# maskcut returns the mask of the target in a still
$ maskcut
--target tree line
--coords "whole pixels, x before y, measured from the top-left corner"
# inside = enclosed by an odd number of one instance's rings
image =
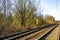
[[[46,15],[45,17],[40,13],[39,17],[36,12],[37,8],[36,8],[34,0],[33,1],[31,0],[19,0],[15,1],[17,0],[13,1],[14,3],[14,7],[12,6],[10,2],[11,2],[11,0],[5,1],[7,0],[3,1],[5,0],[1,0],[1,3],[4,4],[1,9],[1,6],[0,9],[0,35],[6,35],[12,33],[24,31],[29,30],[40,27],[40,26],[45,25],[52,24],[55,20],[53,16]],[[6,3],[6,2],[7,2],[8,3]],[[6,5],[7,4],[7,7]],[[4,7],[4,5],[5,5],[5,6]],[[7,16],[7,14],[8,14],[8,15]]]

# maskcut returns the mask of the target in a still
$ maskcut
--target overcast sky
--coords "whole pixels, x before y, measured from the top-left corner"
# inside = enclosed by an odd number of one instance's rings
[[[60,0],[57,0],[57,2],[59,11],[57,10],[56,1],[56,0],[40,0],[41,2],[37,5],[41,5],[41,6],[43,10],[43,15],[44,15],[48,14],[53,16],[54,18],[55,16],[55,20],[60,20],[60,11],[59,13],[60,9]],[[37,0],[37,1],[38,1],[39,0]],[[39,7],[38,6],[38,8],[39,8]]]

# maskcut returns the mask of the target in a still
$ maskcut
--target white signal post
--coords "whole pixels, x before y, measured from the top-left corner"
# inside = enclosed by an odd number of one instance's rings
[[[38,26],[38,19],[36,19],[36,23]]]

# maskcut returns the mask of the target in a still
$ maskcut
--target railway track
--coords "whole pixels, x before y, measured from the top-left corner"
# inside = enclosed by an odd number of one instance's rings
[[[58,39],[60,40],[60,27],[59,30],[59,38]]]
[[[0,40],[32,40],[32,38],[34,38],[35,36],[38,36],[39,34],[41,35],[41,37],[39,37],[38,39],[42,39],[44,35],[45,35],[54,29],[57,25],[53,25],[53,27],[52,26],[51,27],[43,28],[43,30],[39,28],[32,30],[31,31],[21,32],[21,33],[16,33],[16,34],[9,35],[4,37],[0,37]],[[42,36],[42,32],[44,32]],[[41,34],[40,34],[41,33]],[[45,34],[44,34],[45,33]]]
[[[40,38],[39,40],[59,40],[59,24],[58,26],[54,28],[49,32]]]
[[[49,27],[40,31],[37,32],[28,36],[26,36],[22,38],[18,39],[21,40],[44,40],[44,39],[50,32],[56,28],[56,26],[52,27],[53,26]]]

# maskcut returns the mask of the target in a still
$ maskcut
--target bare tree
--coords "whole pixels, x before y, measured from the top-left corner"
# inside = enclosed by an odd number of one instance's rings
[[[3,2],[4,14],[4,19],[6,22],[6,0],[2,0]]]

